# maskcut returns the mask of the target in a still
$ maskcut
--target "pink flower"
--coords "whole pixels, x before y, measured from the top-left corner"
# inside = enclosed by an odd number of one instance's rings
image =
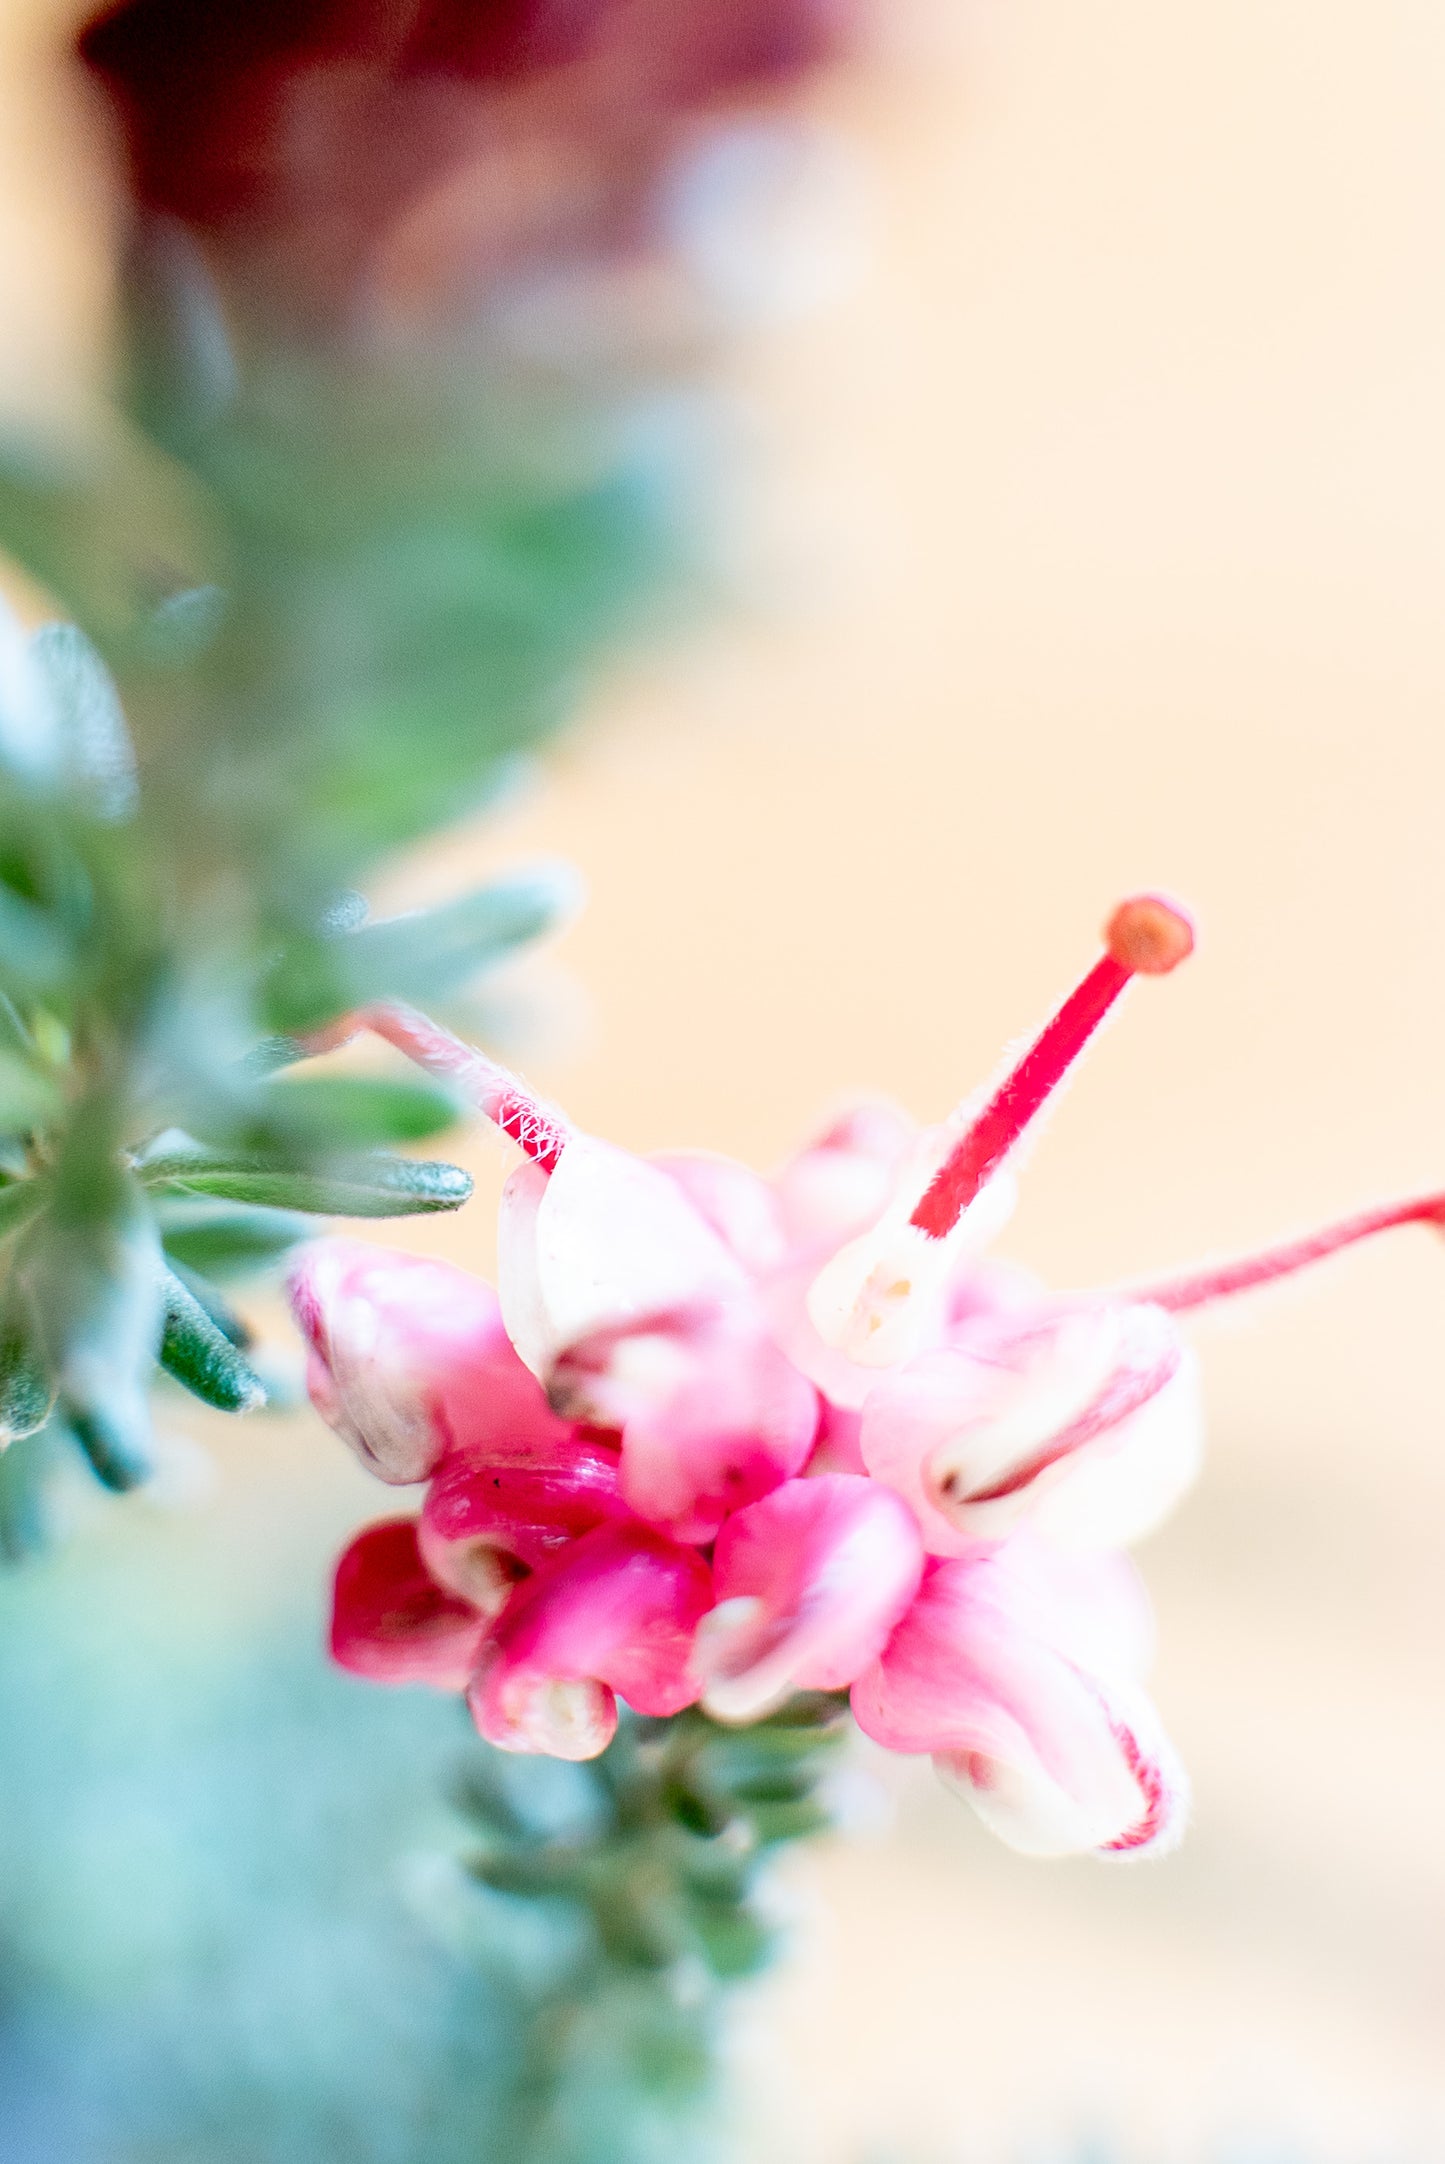
[[[289,1288],[293,1313],[311,1349],[306,1378],[312,1401],[322,1416],[380,1479],[400,1485],[426,1478],[455,1440],[469,1436],[477,1422],[505,1425],[514,1416],[534,1423],[544,1414],[506,1337],[496,1296],[484,1282],[454,1267],[339,1237],[309,1245],[292,1275]]]
[[[590,1756],[612,1735],[617,1697],[659,1716],[696,1701],[719,1720],[754,1720],[795,1689],[851,1690],[859,1725],[890,1749],[928,1754],[1004,1838],[1033,1853],[1160,1848],[1178,1831],[1183,1784],[1140,1685],[1148,1632],[1138,1581],[1113,1547],[1150,1529],[1194,1477],[1201,1436],[1196,1373],[1175,1317],[1287,1273],[1394,1224],[1445,1221],[1439,1194],[1367,1213],[1264,1254],[1134,1292],[1057,1297],[982,1252],[1010,1204],[1010,1159],[1084,1045],[1133,977],[1172,970],[1193,945],[1187,918],[1155,896],[1116,910],[1104,954],[994,1089],[928,1131],[875,1107],[840,1120],[769,1182],[725,1160],[690,1154],[647,1163],[579,1134],[502,1069],[403,1009],[358,1017],[425,1065],[461,1083],[523,1154],[502,1202],[500,1316],[483,1289],[341,1243],[304,1266],[294,1286],[321,1410],[394,1479],[432,1473],[419,1534],[354,1610],[338,1640],[387,1677],[471,1671],[469,1702],[482,1733],[505,1748]],[[445,1658],[397,1650],[432,1632],[446,1642]]]
[[[469,1706],[482,1736],[502,1749],[576,1759],[593,1758],[605,1748],[617,1726],[617,1693],[643,1715],[668,1716],[695,1702],[701,1691],[688,1668],[694,1634],[711,1601],[711,1573],[699,1553],[639,1524],[608,1524],[585,1535],[520,1586],[491,1632],[468,1691]]]
[[[466,1689],[487,1624],[471,1604],[446,1591],[430,1574],[418,1548],[416,1521],[407,1517],[371,1524],[356,1536],[340,1558],[335,1576],[330,1649],[339,1666],[368,1679],[391,1684],[426,1684],[446,1692]]]
[[[1177,1838],[1186,1806],[1182,1774],[1137,1681],[1145,1609],[1130,1567],[1118,1557],[1064,1557],[1022,1536],[1012,1543],[932,1565],[921,1592],[880,1658],[852,1687],[852,1708],[863,1732],[893,1751],[931,1754],[940,1773],[963,1793],[994,1832],[1024,1853],[1135,1852],[1159,1848]]]
[[[677,1174],[571,1130],[506,1077],[415,1018],[389,1012],[373,1018],[376,1026],[432,1066],[472,1083],[489,1113],[528,1153],[503,1190],[499,1242],[500,1307],[513,1345],[567,1419],[614,1429],[620,1437],[622,1493],[633,1510],[690,1541],[711,1540],[729,1509],[754,1499],[803,1468],[818,1426],[817,1394],[771,1338],[753,1280],[718,1225],[754,1249],[768,1237],[768,1204],[750,1175],[721,1161],[685,1160]]]
[[[1022,1319],[987,1318],[959,1330],[949,1346],[923,1354],[878,1381],[863,1410],[859,1448],[868,1471],[906,1496],[917,1514],[928,1549],[939,1556],[967,1554],[981,1540],[1004,1538],[1023,1522],[1071,1544],[1126,1545],[1154,1528],[1195,1478],[1203,1443],[1196,1365],[1168,1315],[1155,1305],[1100,1302],[1036,1310]]]
[[[906,1505],[888,1489],[864,1477],[839,1473],[788,1482],[730,1517],[716,1544],[712,1566],[717,1604],[701,1625],[693,1666],[705,1678],[704,1709],[723,1721],[750,1721],[775,1708],[797,1689],[834,1690],[848,1686],[881,1652],[917,1592],[924,1560],[918,1529]]]

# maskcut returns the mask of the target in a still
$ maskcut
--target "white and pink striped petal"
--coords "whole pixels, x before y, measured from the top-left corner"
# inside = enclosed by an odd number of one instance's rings
[[[1159,1850],[1178,1837],[1185,1809],[1185,1786],[1176,1759],[1130,1669],[1138,1625],[1124,1611],[1116,1558],[1070,1558],[1052,1583],[1048,1551],[1025,1540],[931,1566],[918,1597],[880,1658],[854,1685],[851,1705],[862,1729],[887,1749],[931,1755],[943,1779],[966,1795],[986,1824],[1011,1846],[1033,1855]]]

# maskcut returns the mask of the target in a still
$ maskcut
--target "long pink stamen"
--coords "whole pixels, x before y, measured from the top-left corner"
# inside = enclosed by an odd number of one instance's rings
[[[912,1213],[911,1223],[935,1239],[946,1236],[1053,1093],[1134,975],[1166,975],[1189,955],[1195,943],[1191,921],[1175,904],[1156,896],[1138,896],[1119,904],[1105,929],[1106,951],[1048,1022],[956,1144]]]
[[[1317,1232],[1241,1259],[1157,1285],[1130,1289],[1128,1297],[1181,1313],[1282,1278],[1378,1233],[1412,1223],[1430,1224],[1445,1230],[1445,1193],[1437,1193],[1357,1214]]]
[[[546,1172],[553,1172],[571,1133],[564,1120],[526,1088],[509,1070],[418,1011],[399,1004],[384,1003],[364,1008],[352,1019],[393,1045],[427,1071],[458,1086],[492,1122]]]

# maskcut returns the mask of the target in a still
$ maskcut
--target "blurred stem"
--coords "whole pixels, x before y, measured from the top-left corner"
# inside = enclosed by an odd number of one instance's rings
[[[559,1832],[528,1824],[525,1775],[505,1777],[494,1752],[479,1764],[462,1802],[484,1840],[470,1867],[486,1884],[553,1919],[564,1951],[545,1981],[520,1996],[515,2071],[487,2154],[523,2164],[690,2164],[715,2156],[724,2133],[714,2113],[720,2032],[731,1986],[769,1965],[778,1941],[758,1899],[764,1868],[782,1846],[830,1823],[820,1792],[846,1731],[844,1700],[813,1693],[746,1730],[725,1730],[694,1710],[665,1721],[626,1716],[607,1752],[578,1771],[586,1804]]]

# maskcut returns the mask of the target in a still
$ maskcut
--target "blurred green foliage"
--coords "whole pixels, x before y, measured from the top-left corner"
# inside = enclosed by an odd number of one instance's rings
[[[751,1731],[723,1731],[694,1713],[669,1723],[627,1719],[609,1752],[587,1766],[507,1757],[477,1742],[458,1703],[421,1691],[380,1691],[326,1665],[316,1604],[329,1532],[311,1505],[281,1528],[266,1496],[238,1493],[233,1480],[179,1517],[142,1500],[92,1520],[27,1570],[0,1575],[0,1720],[9,1741],[0,1769],[0,2116],[6,2164],[531,2164],[706,2164],[728,2130],[715,2098],[715,2040],[727,1982],[758,1970],[775,1942],[762,1880],[780,1845],[824,1822],[819,1785],[835,1761],[845,1722],[836,1700],[803,1700]]]
[[[108,440],[83,446],[13,440],[0,449],[0,540],[68,617],[27,638],[14,618],[0,618],[0,1445],[47,1420],[77,1441],[102,1481],[119,1488],[145,1476],[148,1384],[155,1363],[210,1404],[241,1412],[265,1397],[222,1283],[277,1261],[311,1215],[385,1216],[456,1207],[470,1189],[463,1172],[403,1154],[443,1131],[459,1108],[435,1085],[352,1074],[283,1075],[309,1037],[373,1000],[448,1001],[547,929],[572,905],[574,881],[551,866],[518,872],[424,913],[372,923],[356,890],[383,857],[486,801],[568,711],[585,669],[654,602],[680,561],[688,492],[673,432],[644,424],[641,404],[498,374],[464,345],[417,352],[313,345],[229,316],[196,245],[180,227],[140,222],[126,278],[125,397]]]

